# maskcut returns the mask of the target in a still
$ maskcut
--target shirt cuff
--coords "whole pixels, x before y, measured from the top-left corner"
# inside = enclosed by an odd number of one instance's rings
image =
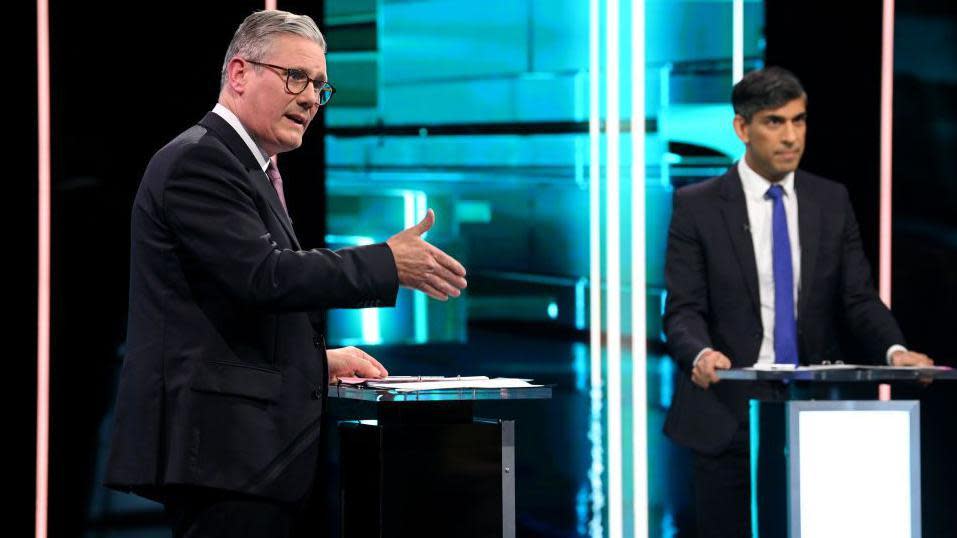
[[[907,348],[901,345],[896,344],[889,347],[886,353],[886,361],[888,365],[891,365],[891,359],[893,354],[899,351],[908,352]]]
[[[696,366],[697,363],[700,358],[707,352],[713,351],[713,349],[709,347],[705,347],[707,348],[702,349],[695,357],[692,364],[692,367]],[[890,357],[889,353],[887,357]]]

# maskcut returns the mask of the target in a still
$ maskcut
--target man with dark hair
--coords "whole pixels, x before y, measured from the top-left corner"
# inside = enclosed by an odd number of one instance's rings
[[[748,73],[733,89],[734,130],[746,147],[744,156],[723,175],[676,192],[666,257],[667,302],[664,322],[670,351],[682,371],[664,429],[669,437],[694,451],[695,502],[700,537],[750,537],[750,496],[748,440],[748,399],[782,399],[779,385],[719,383],[714,370],[770,364],[812,364],[843,359],[838,342],[838,330],[845,325],[868,351],[852,360],[897,365],[932,365],[928,356],[907,350],[895,320],[876,294],[847,191],[842,185],[797,169],[805,146],[807,96],[798,79],[785,69],[773,67]]]
[[[464,267],[420,237],[435,221],[431,209],[422,222],[378,244],[334,251],[301,249],[287,212],[276,156],[300,146],[307,126],[335,92],[327,77],[324,39],[312,18],[273,10],[250,14],[235,33],[224,60],[218,104],[200,121],[157,152],[149,163],[136,195],[132,215],[131,275],[127,347],[117,399],[115,424],[106,485],[164,502],[176,537],[291,537],[316,477],[319,430],[328,384],[339,376],[381,377],[387,372],[379,362],[355,347],[325,350],[319,313],[324,309],[393,306],[400,283],[443,301],[466,286]]]

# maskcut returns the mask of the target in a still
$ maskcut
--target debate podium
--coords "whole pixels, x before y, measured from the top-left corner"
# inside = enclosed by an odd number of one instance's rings
[[[515,422],[510,420],[474,418],[474,402],[494,400],[537,400],[551,398],[551,387],[495,389],[463,389],[405,392],[340,385],[329,389],[329,396],[350,404],[350,414],[358,419],[339,422],[340,480],[340,535],[347,538],[441,536],[515,538]]]
[[[717,372],[722,382],[761,383],[780,383],[786,386],[787,401],[778,402],[750,401],[751,515],[752,536],[764,538],[821,538],[855,536],[899,538],[921,538],[920,402],[915,400],[877,400],[879,384],[947,382],[957,379],[957,371],[944,368],[898,368],[874,366],[832,365],[783,370],[734,369]]]

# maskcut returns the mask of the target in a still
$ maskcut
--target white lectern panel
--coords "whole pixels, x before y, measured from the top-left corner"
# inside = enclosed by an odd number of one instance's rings
[[[861,536],[872,538],[919,538],[920,505],[918,409],[917,402],[832,401],[828,402],[789,402],[790,487],[791,538],[819,538]]]

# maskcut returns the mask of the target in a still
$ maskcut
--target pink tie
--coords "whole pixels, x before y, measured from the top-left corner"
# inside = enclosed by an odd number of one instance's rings
[[[274,162],[270,160],[269,164],[266,170],[267,175],[269,178],[278,195],[280,201],[284,209],[288,213],[284,196],[283,184],[281,176]]]

